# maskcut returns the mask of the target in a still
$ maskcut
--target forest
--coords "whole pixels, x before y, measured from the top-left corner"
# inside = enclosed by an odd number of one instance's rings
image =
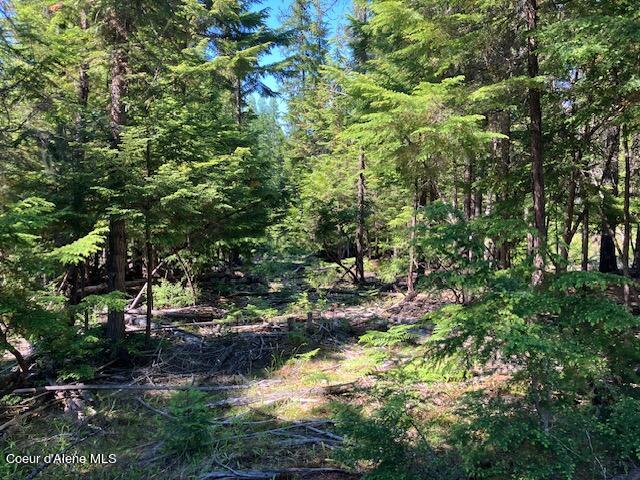
[[[0,0],[0,479],[512,480],[640,480],[640,9],[637,0],[264,0]]]

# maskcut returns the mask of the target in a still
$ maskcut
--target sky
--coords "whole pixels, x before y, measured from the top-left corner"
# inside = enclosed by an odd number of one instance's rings
[[[351,7],[351,0],[321,0],[325,14],[325,20],[329,29],[329,34],[330,38],[334,37],[345,23],[345,18]],[[287,14],[292,0],[263,0],[262,3],[253,6],[257,9],[268,8],[270,14],[268,24],[271,28],[277,28],[282,24],[282,20]],[[283,54],[279,49],[275,49],[269,55],[264,57],[261,61],[265,64],[271,63],[283,59]],[[272,90],[279,91],[278,84],[274,78],[268,78],[264,81]]]

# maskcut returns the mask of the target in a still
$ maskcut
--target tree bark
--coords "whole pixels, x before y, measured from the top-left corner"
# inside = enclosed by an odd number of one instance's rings
[[[365,282],[364,264],[365,244],[365,173],[366,161],[364,149],[361,146],[359,156],[359,170],[357,190],[357,221],[356,244],[356,273],[361,284]]]
[[[599,267],[599,271],[603,273],[617,273],[618,271],[615,239],[614,235],[617,227],[607,216],[606,194],[603,194],[603,200],[601,206],[601,234]],[[613,127],[607,133],[605,144],[605,149],[606,153],[605,164],[603,169],[602,188],[605,189],[607,184],[611,185],[613,196],[619,195],[618,186],[619,181],[618,166],[618,159],[620,139],[620,127]]]
[[[631,165],[631,150],[629,144],[629,136],[628,129],[625,127],[623,134],[624,164],[624,172],[625,176],[624,185],[624,194],[623,205],[624,225],[623,240],[622,259],[623,275],[630,278],[629,257],[631,231],[630,208]],[[629,291],[629,284],[624,284],[624,301],[627,308],[630,304]]]
[[[414,190],[412,214],[410,225],[409,244],[409,261],[407,279],[407,298],[412,299],[415,295],[414,277],[415,261],[415,244],[417,220],[417,214],[419,198],[418,185],[417,180],[414,185]]]
[[[88,63],[84,60],[80,65],[77,83],[78,109],[75,120],[75,146],[73,150],[73,157],[79,169],[84,161],[85,155],[83,145],[85,137],[84,132],[84,122],[85,110],[88,102],[89,90]],[[67,293],[70,305],[77,305],[83,297],[80,292],[81,274],[80,269],[78,265],[69,265],[67,272],[69,280],[69,290]],[[73,196],[73,203],[76,208],[81,208],[84,201],[79,190],[75,188]],[[81,9],[80,14],[79,25],[82,30],[88,30],[88,22],[85,9]],[[75,319],[73,313],[70,313],[70,322],[73,326]],[[80,237],[81,233],[76,232]]]
[[[589,211],[588,198],[583,198],[584,206],[584,210],[582,227],[582,258],[581,267],[582,271],[588,271],[589,259]]]
[[[153,251],[150,214],[151,208],[151,203],[147,197],[145,208],[145,240],[146,262],[146,314],[145,337],[147,344],[149,343],[151,334],[151,324],[153,305],[153,284],[152,280],[155,270],[153,264]],[[145,154],[146,166],[146,175],[149,180],[152,174],[151,140],[147,139]]]
[[[505,182],[508,177],[510,172],[510,139],[511,133],[510,129],[511,123],[510,113],[507,111],[502,111],[499,118],[500,128],[500,133],[507,137],[500,140],[500,149],[501,169]],[[504,269],[510,268],[511,264],[510,255],[510,247],[508,243],[504,241],[502,241],[499,246],[498,255],[501,268]],[[508,186],[505,186],[502,199],[506,204],[510,198]]]
[[[631,231],[630,210],[630,187],[631,183],[630,179],[631,173],[631,150],[629,146],[628,132],[625,131],[623,137],[624,161],[625,171],[623,207],[624,217],[623,248],[623,256],[622,260],[623,272],[625,276],[629,276],[629,258]]]
[[[636,276],[640,271],[640,222],[637,226],[636,233],[634,253],[634,258],[632,268]]]
[[[532,181],[534,220],[535,231],[533,238],[534,271],[532,277],[532,285],[536,286],[542,284],[545,266],[546,224],[543,164],[542,121],[541,98],[541,90],[536,86],[531,86],[529,90],[528,100],[529,104],[531,147]],[[537,51],[537,42],[533,34],[537,26],[537,0],[526,0],[526,15],[529,34],[527,40],[528,75],[532,80],[539,75],[539,65]]]
[[[108,34],[112,43],[110,55],[110,106],[109,111],[112,147],[116,149],[120,149],[122,127],[126,124],[125,98],[127,90],[128,55],[126,49],[126,44],[130,27],[129,22],[124,13],[116,8],[112,8],[107,15]],[[110,220],[109,245],[107,262],[108,284],[110,291],[125,291],[126,258],[127,254],[125,219],[113,216]],[[113,344],[118,344],[124,337],[124,310],[120,308],[110,308],[108,316],[107,329],[107,335]],[[121,188],[120,179],[113,179],[114,188]],[[117,346],[114,353],[119,354],[121,346]]]
[[[112,218],[110,221],[108,259],[107,271],[108,275],[108,287],[110,292],[116,291],[125,292],[126,250],[125,221],[117,218]],[[122,308],[118,309],[110,308],[108,313],[107,330],[107,337],[114,343],[120,342],[124,337],[125,330],[124,317],[124,311]]]

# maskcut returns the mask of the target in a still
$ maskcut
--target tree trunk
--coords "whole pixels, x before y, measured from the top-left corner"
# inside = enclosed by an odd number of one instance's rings
[[[125,223],[122,219],[113,218],[110,220],[109,241],[109,252],[107,269],[108,275],[108,283],[109,291],[116,291],[125,292],[126,248]],[[107,336],[113,343],[117,343],[123,339],[125,330],[124,323],[124,311],[122,308],[118,309],[110,308],[108,315],[107,330]]]
[[[510,129],[511,123],[510,113],[507,111],[502,111],[499,117],[500,129],[500,133],[507,137],[500,140],[500,149],[501,169],[504,181],[506,181],[510,173],[510,139],[511,133]],[[498,257],[499,255],[500,268],[505,269],[510,268],[511,264],[510,255],[510,247],[508,243],[504,241],[502,241],[499,246]],[[510,197],[508,186],[505,186],[502,200],[507,204]]]
[[[122,127],[126,124],[125,98],[127,87],[128,55],[126,49],[126,43],[128,35],[129,23],[123,13],[114,8],[108,13],[109,34],[112,38],[112,47],[110,55],[110,111],[109,111],[112,147],[116,149],[120,149]],[[127,254],[125,219],[113,216],[110,220],[109,243],[107,262],[107,270],[109,291],[125,291],[126,258]],[[108,313],[107,336],[114,344],[118,344],[124,337],[124,310],[120,308],[110,308]],[[113,188],[121,188],[120,180],[116,178],[113,182]],[[113,353],[119,354],[122,348],[118,345]]]
[[[632,268],[635,275],[638,275],[638,272],[640,272],[640,222],[637,226],[635,242],[634,254],[634,258]]]
[[[146,288],[146,327],[145,331],[146,341],[149,342],[151,333],[151,324],[153,305],[153,281],[152,283],[154,269],[153,264],[153,247],[151,241],[151,232],[149,220],[147,211],[145,222],[145,235],[146,257],[146,281],[147,279]]]
[[[358,277],[360,284],[365,282],[364,264],[365,244],[365,172],[366,166],[364,148],[361,147],[359,155],[359,170],[357,190],[357,222],[356,245],[356,274]]]
[[[84,161],[85,155],[83,145],[85,139],[84,130],[84,120],[85,110],[88,102],[89,88],[88,65],[86,61],[83,61],[80,66],[78,74],[77,89],[78,102],[79,108],[76,115],[75,122],[75,146],[73,150],[73,157],[79,169]],[[79,290],[81,280],[80,276],[81,274],[79,265],[69,265],[67,272],[69,280],[69,288],[67,295],[70,305],[78,305],[82,297]],[[75,188],[73,196],[73,204],[78,208],[82,208],[84,200],[81,195],[81,191]],[[80,12],[80,18],[79,25],[82,30],[88,29],[88,24],[86,12],[83,8]],[[70,314],[70,322],[73,326],[74,320],[74,314]],[[75,233],[81,236],[81,232]]]
[[[617,273],[618,271],[615,239],[614,235],[617,227],[607,216],[606,193],[606,185],[611,185],[612,193],[615,197],[619,194],[618,185],[619,181],[618,164],[618,159],[620,139],[620,127],[613,127],[607,133],[605,144],[605,149],[606,155],[602,178],[603,198],[601,205],[601,233],[600,252],[599,271],[603,273]]]
[[[623,134],[624,164],[624,172],[625,176],[624,185],[624,197],[623,201],[624,223],[622,259],[623,275],[630,278],[629,260],[629,256],[631,232],[630,207],[631,163],[631,150],[629,144],[629,136],[628,129],[625,127]],[[629,284],[624,284],[624,301],[627,308],[630,302],[629,295]]]
[[[407,298],[412,299],[415,295],[414,279],[415,257],[415,244],[417,220],[417,214],[419,198],[418,183],[416,180],[414,187],[414,191],[412,215],[410,224],[409,245],[409,261],[407,279]]]
[[[531,139],[532,184],[535,232],[533,238],[534,271],[532,277],[532,285],[536,286],[542,284],[545,265],[546,223],[543,165],[542,125],[541,92],[537,86],[532,86],[529,90],[528,102],[529,104]],[[533,79],[539,75],[539,66],[537,52],[537,41],[532,34],[537,27],[537,0],[527,0],[526,7],[527,26],[529,31],[527,42],[528,76]]]
[[[113,148],[119,148],[122,128],[125,124],[126,118],[126,114],[124,100],[127,88],[127,81],[126,77],[128,66],[128,57],[125,51],[121,46],[117,46],[111,53],[110,64],[111,83],[110,88],[110,98],[111,102],[110,109],[110,115],[111,137]]]
[[[611,230],[608,225],[606,219],[603,219],[601,229],[600,251],[599,260],[599,271],[603,273],[617,273],[618,271],[615,243],[614,239],[610,232],[615,230]]]
[[[150,203],[147,199],[145,211],[145,239],[146,261],[146,314],[145,337],[147,344],[149,343],[151,334],[151,324],[153,305],[153,284],[152,280],[154,272],[153,261],[153,251],[150,220]],[[146,174],[149,179],[152,173],[151,158],[151,141],[147,139],[146,152]]]
[[[588,271],[589,259],[589,210],[588,199],[584,198],[583,197],[584,207],[582,235],[582,260],[581,267],[582,271]]]
[[[80,295],[83,299],[85,295],[85,290],[87,275],[87,259],[81,265],[80,276],[81,274],[81,282],[80,286],[81,290]],[[85,334],[89,331],[89,311],[86,307],[84,310],[83,308],[84,324],[84,328]]]
[[[629,257],[631,232],[630,209],[630,186],[631,182],[630,178],[631,172],[631,150],[629,146],[628,132],[625,132],[623,136],[624,160],[625,171],[623,207],[624,217],[624,222],[622,263],[624,275],[629,277]]]

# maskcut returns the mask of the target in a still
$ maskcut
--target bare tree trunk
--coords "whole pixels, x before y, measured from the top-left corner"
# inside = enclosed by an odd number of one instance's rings
[[[88,65],[86,61],[83,61],[80,66],[78,74],[77,88],[78,104],[79,108],[75,120],[75,139],[76,145],[73,151],[74,160],[80,165],[84,162],[85,154],[83,145],[84,139],[84,122],[85,110],[88,102],[89,88]],[[82,299],[79,290],[81,280],[80,276],[80,269],[78,265],[70,265],[67,271],[69,282],[69,287],[68,296],[70,305],[78,305]],[[88,26],[86,11],[81,8],[79,25],[81,29],[86,30]],[[79,191],[75,190],[73,201],[75,205],[82,205],[83,200]],[[70,323],[73,324],[75,319],[73,314],[70,309]]]
[[[630,278],[629,257],[631,231],[630,210],[631,160],[632,153],[629,144],[629,135],[626,126],[623,133],[623,138],[624,160],[625,170],[623,210],[624,214],[624,225],[623,242],[622,259],[623,275]],[[629,284],[624,284],[624,301],[627,308],[630,302],[629,295]]]
[[[417,220],[417,214],[419,198],[418,183],[416,180],[414,187],[414,193],[412,215],[410,224],[409,247],[409,261],[407,279],[407,298],[410,299],[415,296],[414,277],[415,259],[415,244]]]
[[[145,239],[146,261],[146,313],[145,336],[146,342],[149,343],[151,334],[151,325],[153,305],[153,274],[154,270],[153,263],[153,249],[151,233],[150,214],[150,202],[147,200],[145,211]],[[146,152],[146,174],[149,179],[152,173],[151,168],[151,141],[147,139]]]
[[[606,195],[603,195],[603,200],[601,204],[601,237],[600,248],[599,271],[605,273],[617,273],[618,269],[615,238],[615,233],[617,226],[607,216],[606,199]],[[617,196],[619,193],[618,187],[619,181],[618,162],[618,158],[620,143],[620,128],[616,126],[610,129],[607,133],[605,144],[605,149],[606,153],[605,164],[603,169],[602,186],[611,185],[613,195]]]
[[[128,56],[126,50],[129,23],[123,13],[114,8],[108,13],[109,34],[112,38],[112,49],[110,55],[110,122],[113,149],[120,149],[121,131],[126,122],[125,99],[127,87]],[[126,256],[127,258],[125,219],[118,217],[111,217],[110,222],[109,243],[107,263],[108,283],[110,291],[125,291]],[[124,310],[120,308],[110,308],[108,316],[107,329],[107,336],[116,345],[124,336]],[[118,355],[121,351],[119,345],[115,350]],[[117,179],[115,187],[119,187]]]
[[[500,140],[500,147],[501,169],[505,180],[507,179],[510,172],[510,139],[511,131],[510,132],[511,121],[510,114],[507,110],[500,113],[500,133],[507,137]],[[510,247],[508,243],[504,241],[500,243],[498,255],[501,268],[506,269],[510,267]],[[503,200],[507,201],[510,196],[506,187],[503,196]]]
[[[81,298],[85,298],[85,290],[87,275],[87,260],[85,259],[81,265],[81,282],[80,286],[81,290],[80,294]],[[87,308],[83,309],[84,323],[84,328],[85,334],[89,331],[89,312]]]
[[[118,148],[121,140],[121,132],[126,120],[126,114],[124,102],[124,98],[127,88],[127,81],[126,77],[128,66],[128,57],[126,52],[122,46],[118,44],[111,53],[110,66],[111,81],[110,90],[110,97],[111,101],[110,110],[110,121],[112,137],[112,144],[114,148]]]
[[[109,291],[116,291],[125,292],[126,249],[125,223],[123,219],[113,218],[110,220],[108,265],[107,266]],[[107,330],[107,336],[113,343],[117,343],[123,339],[125,331],[124,320],[124,311],[121,307],[120,309],[110,308],[108,313]]]
[[[634,258],[632,268],[637,276],[640,271],[640,222],[637,226],[636,233],[634,253]]]
[[[583,198],[584,206],[583,222],[582,237],[582,260],[581,267],[582,271],[588,271],[589,259],[589,210],[588,199]]]
[[[24,377],[28,374],[28,371],[30,366],[28,361],[24,357],[21,352],[12,345],[8,340],[8,331],[7,326],[3,324],[3,328],[0,329],[0,346],[10,352],[14,357],[21,371],[21,376]]]
[[[533,239],[534,271],[532,277],[532,285],[536,286],[542,284],[545,264],[546,225],[544,179],[543,172],[542,118],[541,101],[541,93],[538,87],[532,86],[529,90],[529,104],[531,140],[532,184],[535,232]],[[537,0],[526,0],[526,15],[529,34],[527,41],[528,73],[529,78],[536,78],[539,74],[539,66],[537,52],[537,41],[532,34],[537,27]]]
[[[356,274],[358,277],[360,284],[365,282],[364,264],[365,244],[365,175],[366,161],[364,149],[361,146],[359,156],[359,170],[357,190],[357,222],[356,245]]]

